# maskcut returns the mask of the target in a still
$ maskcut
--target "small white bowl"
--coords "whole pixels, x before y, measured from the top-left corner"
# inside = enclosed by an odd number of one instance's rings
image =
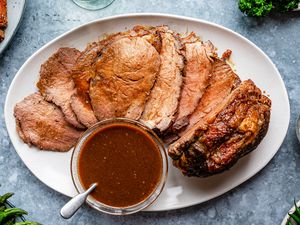
[[[281,224],[282,225],[286,225],[288,221],[289,217],[288,213],[283,220]],[[295,206],[293,207],[289,210],[289,213],[294,213],[295,209]],[[297,204],[298,208],[300,205],[300,201],[298,201]]]

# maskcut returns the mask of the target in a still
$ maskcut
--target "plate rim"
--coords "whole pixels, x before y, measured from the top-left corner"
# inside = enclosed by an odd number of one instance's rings
[[[12,86],[14,86],[16,79],[29,62],[33,58],[49,46],[58,40],[64,37],[80,28],[94,24],[116,19],[142,17],[162,17],[170,19],[171,18],[182,20],[195,22],[200,23],[214,27],[230,33],[240,38],[249,44],[263,56],[270,64],[279,77],[280,85],[284,91],[284,97],[287,101],[287,106],[286,121],[288,121],[284,128],[285,129],[276,150],[272,155],[272,157],[263,164],[256,168],[251,175],[246,176],[238,182],[238,185],[228,185],[221,194],[219,193],[211,194],[209,198],[205,198],[204,201],[200,202],[195,201],[188,204],[182,205],[179,204],[173,207],[169,207],[168,209],[146,209],[143,211],[161,211],[172,210],[189,207],[194,205],[201,204],[207,201],[215,198],[222,195],[235,188],[239,186],[249,179],[254,176],[260,171],[265,168],[268,163],[273,159],[275,155],[279,150],[287,134],[289,126],[290,120],[290,103],[288,93],[285,84],[281,75],[276,66],[266,53],[251,41],[245,37],[238,33],[222,25],[217,24],[213,22],[208,21],[201,19],[190,17],[178,15],[162,13],[125,13],[93,20],[91,21],[75,27],[65,32],[42,46],[27,59],[20,68],[14,77],[8,89],[5,101],[4,110],[4,116],[6,128],[12,144],[14,148],[21,160],[26,166],[33,175],[40,181],[47,186],[61,194],[66,195],[66,194],[42,181],[30,168],[23,160],[20,156],[18,151],[15,146],[15,145],[11,140],[12,135],[8,128],[8,104],[9,106],[8,98],[12,93]]]

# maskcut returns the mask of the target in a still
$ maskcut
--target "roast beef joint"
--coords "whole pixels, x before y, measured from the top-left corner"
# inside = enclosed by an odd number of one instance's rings
[[[84,131],[99,121],[112,118],[122,117],[140,121],[155,131],[168,147],[168,154],[172,160],[174,166],[187,176],[205,177],[220,173],[230,168],[242,157],[256,149],[267,133],[271,114],[271,101],[250,79],[242,81],[228,61],[233,51],[227,50],[219,57],[216,48],[211,41],[204,41],[193,32],[184,35],[180,34],[166,26],[143,26],[139,25],[131,29],[107,36],[101,40],[91,43],[83,51],[68,47],[60,48],[41,65],[40,76],[37,85],[38,91],[26,97],[15,106],[14,111],[17,133],[26,144],[36,146],[42,150],[65,152],[70,150],[76,143]]]

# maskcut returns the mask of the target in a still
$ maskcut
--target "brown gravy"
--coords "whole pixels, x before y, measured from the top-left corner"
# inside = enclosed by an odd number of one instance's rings
[[[107,125],[106,127],[100,128],[86,140],[79,155],[78,171],[81,182],[86,190],[92,183],[98,182],[98,186],[92,193],[92,197],[98,201],[107,205],[115,207],[127,207],[141,202],[151,195],[155,189],[161,178],[162,170],[162,158],[158,146],[145,131],[132,125],[131,124],[119,124]]]

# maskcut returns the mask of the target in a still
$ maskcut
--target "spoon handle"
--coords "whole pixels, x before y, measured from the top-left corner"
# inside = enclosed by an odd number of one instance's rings
[[[74,197],[62,207],[60,212],[61,216],[65,219],[68,219],[73,216],[76,212],[83,204],[86,200],[88,196],[94,189],[97,185],[98,184],[94,183],[83,193],[79,194],[78,195]]]

